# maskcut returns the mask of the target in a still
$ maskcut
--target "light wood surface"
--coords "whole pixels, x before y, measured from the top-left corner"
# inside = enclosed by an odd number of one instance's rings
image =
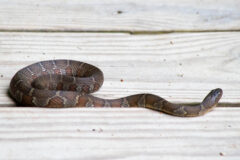
[[[5,32],[0,34],[0,40],[1,72],[0,105],[15,105],[6,93],[10,81],[16,71],[30,64],[40,60],[57,59],[72,59],[90,63],[97,66],[102,69],[105,76],[105,81],[100,91],[94,95],[105,98],[115,98],[143,92],[156,94],[174,102],[200,102],[210,90],[218,87],[224,89],[224,95],[221,103],[239,103],[240,92],[239,73],[240,64],[238,60],[240,48],[240,33],[236,32],[198,33],[184,33],[149,35],[137,35],[109,33],[21,33]]]
[[[124,159],[133,160],[140,159],[142,160],[147,159],[156,160],[160,158],[168,160],[179,159],[196,159],[198,160],[215,159],[238,160],[240,155],[239,149],[240,145],[239,133],[240,135],[239,109],[235,108],[219,108],[202,117],[188,118],[182,118],[169,116],[145,109],[115,109],[111,108],[103,109],[85,109],[81,108],[65,109],[15,108],[7,107],[5,108],[0,108],[1,117],[0,118],[0,145],[2,146],[0,152],[0,159],[39,159],[61,159],[59,160],[74,159],[83,160],[90,159]]]
[[[240,30],[240,1],[236,0],[169,0],[100,0],[85,0],[87,1],[73,0],[69,1],[63,0],[39,1],[41,0],[0,0],[0,30],[28,30],[32,31],[36,30],[43,31],[125,31],[129,32],[142,31],[146,31],[150,32],[155,31],[193,31]]]
[[[240,160],[240,154],[240,60],[240,2],[236,0],[147,0],[89,0],[85,1],[77,0],[53,0],[49,1],[31,0],[0,0],[0,160],[114,160],[174,160],[178,159],[185,160]],[[72,59],[86,62],[97,66],[104,72],[105,81],[100,91],[93,95],[104,98],[115,98],[143,92],[156,94],[173,102],[193,103],[200,102],[210,90],[219,87],[223,89],[224,95],[220,102],[222,107],[218,107],[204,116],[192,118],[183,118],[175,117],[147,109],[137,108],[80,108],[54,109],[26,107],[15,107],[16,105],[7,93],[11,78],[18,70],[34,62],[51,59]]]

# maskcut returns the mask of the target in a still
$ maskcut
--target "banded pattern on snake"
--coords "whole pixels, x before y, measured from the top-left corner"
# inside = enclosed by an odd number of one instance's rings
[[[143,107],[166,113],[171,115],[185,117],[200,116],[213,109],[219,101],[223,93],[222,89],[218,88],[211,91],[199,105],[185,105],[172,103],[156,95],[150,94],[139,94],[117,99],[102,99],[89,94],[98,90],[103,83],[103,74],[101,70],[94,66],[86,63],[72,60],[50,60],[48,61],[42,61],[28,66],[20,70],[15,74],[10,83],[10,94],[19,105],[45,107],[60,107],[58,108],[67,107]]]

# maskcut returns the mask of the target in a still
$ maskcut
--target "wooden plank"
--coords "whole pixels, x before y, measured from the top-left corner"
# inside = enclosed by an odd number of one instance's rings
[[[35,30],[46,31],[129,31],[133,32],[152,31],[186,31],[229,30],[240,30],[240,1],[236,0],[194,0],[196,1],[188,0],[114,0],[90,0],[86,1],[74,0],[69,1],[63,0],[53,0],[49,1],[33,0],[0,0],[0,30],[24,30],[37,31]]]
[[[105,98],[115,98],[143,92],[156,94],[174,102],[200,102],[208,92],[212,89],[220,87],[224,90],[224,94],[221,103],[239,103],[240,91],[239,77],[240,73],[239,68],[240,36],[240,32],[197,33],[146,35],[139,35],[104,33],[24,33],[2,32],[0,35],[0,55],[1,59],[0,64],[1,69],[0,72],[0,106],[13,106],[15,105],[6,93],[11,79],[16,72],[27,65],[41,60],[58,59],[71,59],[83,61],[97,66],[102,69],[105,76],[105,81],[100,91],[93,95]]]
[[[173,117],[168,115],[145,109],[115,109],[111,108],[103,109],[86,108],[56,109],[27,108],[7,107],[2,107],[0,110],[0,147],[1,145],[0,156],[0,160],[25,159],[58,159],[62,160],[71,159],[124,159],[128,160],[145,159],[156,160],[160,158],[165,160],[180,159],[189,160],[193,158],[197,160],[210,160],[215,159],[238,160],[240,157],[240,127],[239,108],[218,108],[204,116],[192,118],[185,118]]]

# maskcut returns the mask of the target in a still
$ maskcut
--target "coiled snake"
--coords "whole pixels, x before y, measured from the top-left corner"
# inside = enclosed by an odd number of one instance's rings
[[[86,63],[70,60],[50,60],[48,61],[43,61],[27,66],[16,73],[12,79],[10,85],[10,94],[18,104],[26,106],[53,107],[119,107],[143,107],[167,113],[171,115],[185,117],[202,115],[211,110],[216,106],[223,93],[222,89],[218,88],[211,91],[199,105],[184,105],[171,103],[168,101],[156,95],[150,94],[139,94],[117,99],[103,99],[90,95],[90,93],[97,91],[101,86],[103,82],[103,74],[101,70],[94,66]]]

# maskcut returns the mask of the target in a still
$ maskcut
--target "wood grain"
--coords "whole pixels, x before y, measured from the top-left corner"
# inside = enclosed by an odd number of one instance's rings
[[[193,1],[189,0],[117,0],[90,0],[86,1],[72,0],[70,1],[62,0],[40,1],[32,0],[0,0],[0,30],[5,31],[10,31],[14,30],[23,31],[21,30],[30,31],[116,31],[137,32],[188,31],[240,30],[240,1],[236,0],[197,0]]]
[[[63,109],[18,108],[16,107],[2,107],[0,110],[0,145],[2,146],[0,152],[0,159],[51,159],[49,160],[58,159],[85,159],[125,159],[129,160],[144,159],[149,159],[153,160],[161,158],[162,159],[190,159],[194,156],[198,160],[207,160],[218,159],[237,160],[240,155],[239,149],[240,145],[240,128],[239,109],[235,108],[219,108],[202,117],[188,118],[184,118],[174,117],[144,109],[115,109],[111,108],[103,109],[86,109],[81,108]]]
[[[209,91],[209,90],[220,87],[225,91],[221,103],[239,103],[240,92],[239,75],[240,32],[194,33],[184,33],[149,35],[139,35],[104,33],[25,33],[3,32],[0,35],[0,58],[1,56],[0,71],[0,102],[1,106],[13,106],[15,105],[7,94],[7,91],[11,77],[19,70],[29,64],[42,60],[57,59],[72,59],[86,62],[97,66],[102,69],[105,76],[105,81],[100,91],[93,95],[105,98],[117,98],[138,93],[151,93],[159,95],[171,101],[187,103],[192,102],[200,102]]]
[[[236,0],[147,0],[89,0],[85,1],[75,0],[68,1],[62,0],[41,1],[37,0],[0,0],[0,49],[0,160],[32,159],[39,160],[45,159],[50,160],[121,160],[177,160],[211,160],[215,159],[230,160],[240,160],[240,155],[240,82],[240,31],[240,1]],[[15,103],[10,99],[7,93],[10,80],[17,71],[25,66],[38,61],[51,59],[70,59],[82,61],[96,65],[104,71],[105,81],[101,90],[93,95],[105,98],[116,98],[143,92],[157,94],[173,102],[180,102],[187,103],[200,102],[210,89],[220,87],[225,91],[220,103],[228,107],[219,107],[202,117],[188,118],[178,118],[146,109],[136,108],[127,109],[105,108],[82,108],[54,109],[23,107],[14,107]],[[179,32],[168,34],[159,34],[164,32]]]

